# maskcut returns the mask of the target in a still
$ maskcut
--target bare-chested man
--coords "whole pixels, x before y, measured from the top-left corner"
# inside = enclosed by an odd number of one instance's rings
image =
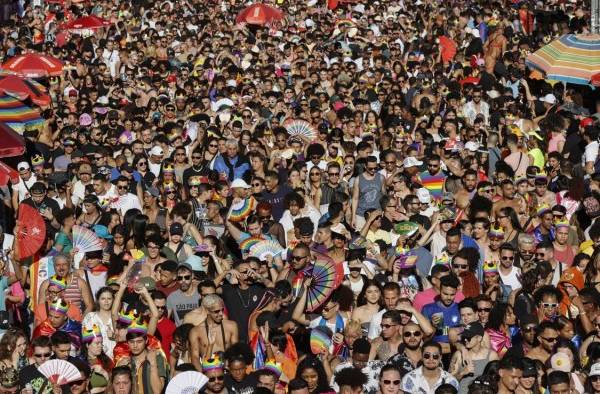
[[[207,317],[203,324],[198,325],[191,330],[189,338],[191,346],[192,362],[194,366],[198,371],[202,371],[200,358],[214,353],[221,352],[233,344],[238,342],[238,331],[237,324],[233,321],[224,318],[224,310],[225,308],[223,300],[217,294],[210,294],[202,299],[202,307],[204,307],[207,313]]]

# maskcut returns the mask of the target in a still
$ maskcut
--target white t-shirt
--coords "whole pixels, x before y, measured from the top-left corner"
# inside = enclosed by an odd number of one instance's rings
[[[520,269],[517,267],[513,266],[511,271],[508,275],[504,275],[500,270],[499,273],[503,284],[510,286],[512,290],[517,290],[521,288],[522,287],[521,283],[519,279],[521,275]]]
[[[80,202],[84,199],[85,195],[85,187],[90,184],[92,184],[92,180],[87,184],[83,184],[81,180],[79,180],[74,183],[73,187],[72,200],[73,205],[79,205]]]
[[[121,214],[125,214],[129,209],[137,208],[141,211],[142,209],[139,199],[137,196],[131,193],[126,194],[118,197],[115,202],[111,203],[111,207],[119,210]]]
[[[148,160],[149,168],[152,173],[157,177],[159,176],[161,167],[161,163],[155,164],[150,160]]]
[[[591,162],[595,163],[596,159],[597,159],[600,147],[600,145],[597,141],[593,141],[586,145],[583,157],[582,158],[582,164],[584,167],[587,162]]]
[[[18,193],[18,202],[20,203],[25,199],[30,197],[29,189],[37,180],[36,176],[32,173],[30,177],[26,182],[21,178],[19,178],[19,183],[12,186],[14,192]]]

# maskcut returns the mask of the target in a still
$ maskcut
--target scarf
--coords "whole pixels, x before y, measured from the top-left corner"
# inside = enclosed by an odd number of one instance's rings
[[[342,317],[339,313],[337,313],[336,318],[335,329],[334,333],[343,333],[344,327],[344,321]],[[327,326],[327,320],[322,317],[321,317],[319,322],[319,326]]]

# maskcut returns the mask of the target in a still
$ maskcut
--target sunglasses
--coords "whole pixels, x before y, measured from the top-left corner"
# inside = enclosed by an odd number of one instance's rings
[[[431,353],[427,352],[423,354],[423,358],[426,359],[430,359],[439,360],[440,356],[440,354],[436,353]]]
[[[219,381],[223,381],[224,379],[224,375],[219,375],[221,376],[215,376],[208,379],[209,382],[214,382],[218,380]]]
[[[558,339],[558,337],[553,337],[549,338],[543,337],[539,337],[545,341],[550,342],[556,342]]]
[[[477,311],[480,312],[484,312],[489,313],[491,312],[491,308],[478,308]]]
[[[542,306],[545,308],[556,308],[558,305],[558,303],[542,303]]]
[[[384,381],[383,379],[383,384],[386,385],[399,385],[401,381],[399,380],[389,380],[385,379]]]
[[[308,256],[297,256],[293,255],[292,258],[292,260],[297,261],[299,261],[307,257]]]
[[[182,276],[177,276],[177,280],[181,281],[182,280],[190,280],[192,277],[192,275],[180,275]]]
[[[413,336],[417,338],[420,337],[421,337],[422,333],[419,331],[412,332],[408,331],[403,333],[403,336],[407,338],[413,337]]]
[[[396,326],[396,324],[380,324],[380,327],[383,329],[388,329],[392,327]]]
[[[504,261],[507,261],[514,260],[514,256],[504,256],[500,258]]]
[[[52,353],[44,353],[42,354],[34,354],[35,357],[42,358],[47,358],[51,357]]]

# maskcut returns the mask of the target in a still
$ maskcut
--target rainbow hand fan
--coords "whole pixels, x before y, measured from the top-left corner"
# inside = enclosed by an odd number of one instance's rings
[[[171,379],[166,388],[165,394],[197,394],[205,386],[209,379],[202,373],[195,371],[186,371],[177,374],[173,379]]]
[[[250,237],[239,243],[240,250],[243,252],[245,251],[249,251],[252,247],[260,242],[265,240],[264,238],[258,237]]]
[[[318,355],[323,353],[328,350],[332,343],[332,331],[328,327],[324,326],[317,326],[311,330],[310,339],[310,347],[313,354]]]
[[[313,126],[305,120],[297,119],[290,119],[283,124],[290,137],[303,137],[311,141],[317,137],[317,132]]]
[[[252,245],[249,250],[249,255],[252,257],[256,257],[263,261],[267,256],[271,256],[275,257],[282,253],[284,249],[280,245],[277,241],[269,240],[264,240]]]
[[[51,383],[59,385],[64,385],[74,381],[80,380],[82,377],[78,369],[72,364],[64,360],[55,359],[44,362],[37,370],[48,379]]]
[[[254,210],[257,204],[257,203],[254,197],[249,197],[239,202],[232,204],[232,206],[228,217],[230,221],[235,222],[240,222],[246,219]]]
[[[80,252],[84,253],[94,251],[98,251],[103,249],[102,243],[99,237],[91,230],[87,228],[81,226],[75,225],[72,230],[73,238],[73,248],[76,248]]]

